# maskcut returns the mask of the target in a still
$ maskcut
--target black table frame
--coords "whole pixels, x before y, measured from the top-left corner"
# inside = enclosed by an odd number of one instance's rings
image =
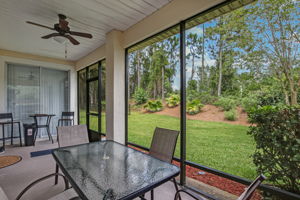
[[[129,200],[142,196],[146,193],[150,191],[153,193],[153,189],[171,180],[180,174],[180,171],[177,171],[179,172],[173,174],[173,175],[166,177],[162,180],[154,183],[141,189],[130,194],[125,197],[120,199],[121,200]],[[52,154],[53,156],[55,161],[63,173],[67,178],[71,185],[77,193],[82,200],[89,200],[80,189],[59,160],[54,153],[55,150],[59,150],[59,148],[54,150],[53,150]],[[134,151],[138,151],[138,150],[136,150],[127,146],[124,145],[117,142],[115,142],[127,148],[133,149]],[[154,159],[156,159],[147,154],[143,152],[139,151],[139,153],[140,152],[146,155],[144,156],[149,156]],[[88,144],[82,144],[80,145],[76,145],[72,147],[80,146]],[[152,198],[155,195],[151,195]],[[107,142],[105,141],[99,141],[102,142]]]
[[[28,117],[32,117],[34,118],[34,122],[36,126],[36,131],[34,135],[34,139],[33,144],[35,145],[37,134],[38,136],[38,129],[42,128],[46,128],[46,130],[50,141],[51,140],[53,145],[54,142],[52,136],[50,132],[50,126],[51,118],[55,116],[54,114],[34,114],[36,115],[31,115]],[[38,118],[44,118],[47,117],[46,122],[46,124],[39,125],[38,122]]]

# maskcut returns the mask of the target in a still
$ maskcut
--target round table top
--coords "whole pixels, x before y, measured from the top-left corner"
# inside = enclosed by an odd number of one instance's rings
[[[29,115],[29,117],[52,117],[56,115],[54,114],[36,114],[32,115]]]

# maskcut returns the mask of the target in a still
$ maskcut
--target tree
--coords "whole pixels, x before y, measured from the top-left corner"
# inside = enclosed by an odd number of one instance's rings
[[[200,58],[200,56],[202,53],[202,44],[201,40],[203,40],[195,33],[189,33],[187,36],[187,46],[189,50],[189,53],[187,54],[187,58],[191,58],[192,66],[190,81],[194,79],[195,71],[195,59]]]
[[[299,37],[300,27],[298,23],[300,19],[299,6],[297,9],[297,2],[292,0],[266,0],[254,5],[253,4],[249,17],[249,25],[255,37],[256,50],[260,50],[259,58],[265,61],[261,67],[268,67],[271,76],[275,76],[280,81],[281,87],[285,96],[285,104],[292,105],[298,104],[298,97],[300,82],[300,77],[299,79],[300,72],[299,65],[300,61],[299,48]]]
[[[252,36],[250,31],[246,23],[246,14],[247,12],[244,7],[233,12],[223,15],[212,21],[210,26],[206,29],[207,43],[209,43],[209,54],[212,59],[216,60],[217,74],[218,81],[217,82],[217,96],[221,96],[224,85],[228,88],[232,87],[222,83],[224,82],[223,78],[224,74],[233,77],[236,70],[232,70],[234,67],[234,65],[238,66],[239,59],[242,54],[247,53],[245,50],[247,51],[252,48],[251,44]]]

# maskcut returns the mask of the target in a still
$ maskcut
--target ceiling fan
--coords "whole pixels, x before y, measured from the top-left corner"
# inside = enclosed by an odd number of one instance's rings
[[[67,18],[66,16],[62,14],[58,14],[59,19],[59,23],[54,24],[54,27],[51,27],[39,24],[34,22],[28,21],[26,21],[27,23],[49,29],[55,31],[57,31],[57,33],[53,33],[46,35],[40,38],[46,39],[50,39],[48,38],[59,36],[67,38],[73,45],[76,45],[81,44],[71,35],[76,36],[78,36],[86,38],[92,38],[92,35],[88,33],[84,33],[80,32],[71,31],[68,25],[70,23],[65,19]]]

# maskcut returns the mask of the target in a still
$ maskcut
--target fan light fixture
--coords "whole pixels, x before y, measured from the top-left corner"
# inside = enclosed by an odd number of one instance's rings
[[[67,43],[68,43],[66,38],[61,36],[54,36],[56,37],[52,37],[54,41],[60,44],[65,46],[65,52],[64,50],[65,55],[65,59],[67,59]]]
[[[67,39],[65,37],[57,36],[52,38],[54,39],[53,40],[59,43],[60,44],[64,44],[65,43]]]

